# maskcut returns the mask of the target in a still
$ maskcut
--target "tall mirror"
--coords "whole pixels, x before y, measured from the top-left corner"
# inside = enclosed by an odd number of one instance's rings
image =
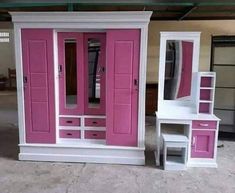
[[[192,62],[193,56],[193,41],[185,40],[167,40],[166,43],[165,62],[164,93],[164,100],[171,100],[184,99],[186,100],[191,94],[192,67],[193,61]]]
[[[167,109],[182,106],[192,106],[195,102],[195,97],[193,97],[195,91],[194,86],[196,82],[193,77],[195,72],[198,72],[200,36],[200,32],[160,32],[160,49],[159,64],[158,87],[158,110],[163,111]]]
[[[84,35],[85,53],[84,51],[85,69],[85,87],[87,88],[85,94],[85,106],[84,104],[86,114],[99,115],[103,115],[105,112],[105,95],[106,97],[105,90],[105,42],[106,38],[105,33],[87,33]]]
[[[91,108],[99,108],[100,104],[100,79],[102,68],[100,64],[100,50],[101,44],[99,39],[91,38],[89,38],[88,41],[88,98],[89,96],[88,103],[88,107]]]
[[[72,109],[72,108],[76,108],[77,104],[77,61],[77,57],[76,53],[77,47],[76,39],[65,39],[64,43],[65,53],[65,78],[66,78],[65,82],[66,86],[65,85],[66,91],[65,89],[66,97],[66,107]]]

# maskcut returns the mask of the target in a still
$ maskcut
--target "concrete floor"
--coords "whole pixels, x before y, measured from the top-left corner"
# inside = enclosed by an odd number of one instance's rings
[[[177,172],[167,171],[155,167],[153,151],[154,147],[154,118],[148,117],[146,121],[147,122],[146,143],[146,166],[113,165],[109,164],[63,163],[35,162],[18,161],[17,158],[18,149],[17,145],[18,141],[18,137],[16,107],[16,93],[0,92],[0,193],[93,193],[91,192],[99,193],[167,193],[231,193],[235,192],[235,141],[219,141],[220,146],[222,144],[224,146],[218,149],[218,168],[190,168],[186,171]]]

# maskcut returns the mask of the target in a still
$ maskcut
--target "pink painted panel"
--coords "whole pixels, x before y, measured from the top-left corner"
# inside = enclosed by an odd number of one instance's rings
[[[126,56],[128,57],[123,57],[123,54],[129,53],[133,53],[133,45],[134,43],[131,39],[130,41],[126,40],[124,41],[120,40],[115,42],[115,53],[116,53],[114,57],[115,57],[115,63],[119,64],[117,65],[115,65],[114,68],[116,74],[131,74],[132,72],[132,65],[125,65],[127,64],[131,64],[133,63],[133,59],[132,55]]]
[[[81,75],[84,70],[84,61],[83,40],[83,35],[82,33],[72,32],[59,32],[58,35],[58,51],[59,55],[58,56],[59,64],[60,64],[62,68],[62,72],[60,73],[59,80],[59,110],[61,115],[80,115],[84,113],[84,105],[83,107],[84,99],[84,94],[83,96],[84,91],[83,86],[84,88],[84,78],[83,74],[81,77]],[[66,104],[66,78],[65,51],[65,47],[64,43],[66,39],[71,39],[76,41],[77,51],[76,49],[77,75],[77,105],[76,105],[72,108],[68,108]]]
[[[132,96],[132,94],[130,90],[124,89],[116,89],[114,95],[115,93],[114,100],[115,104],[118,104],[122,106],[123,105],[127,105],[131,104]]]
[[[182,67],[180,84],[178,93],[177,98],[185,97],[186,96],[190,96],[191,92],[191,88],[192,72],[192,67],[193,49],[193,44],[192,42],[182,41]]]
[[[211,100],[211,93],[212,91],[208,89],[200,89],[200,100]]]
[[[85,131],[85,139],[105,139],[106,135],[105,131]]]
[[[210,103],[199,103],[199,113],[210,113]]]
[[[105,127],[106,123],[106,120],[105,119],[95,118],[86,118],[85,121],[85,126],[101,127]]]
[[[23,71],[23,75],[28,79],[24,84],[25,117],[26,137],[26,143],[55,143],[55,118],[54,85],[54,72],[53,49],[53,29],[22,29],[21,33],[22,41],[22,49]]]
[[[60,130],[59,133],[59,137],[62,138],[77,138],[75,139],[81,138],[81,134],[80,130]]]
[[[85,77],[84,86],[84,106],[85,114],[88,115],[105,115],[106,107],[106,33],[85,33],[84,36],[84,73]],[[98,65],[100,69],[104,68],[104,71],[100,70],[98,70],[97,74],[100,78],[99,82],[100,84],[100,102],[99,107],[89,107],[88,98],[89,87],[88,86],[89,81],[88,70],[88,41],[90,38],[99,40],[100,44],[100,52],[99,56]]]
[[[115,76],[115,81],[114,85],[115,83],[115,88],[120,89],[130,88],[132,83],[132,76],[123,74],[122,75],[118,74],[116,75]]]
[[[30,81],[31,79],[30,86],[33,87],[46,87],[48,83],[47,82],[47,73],[32,73],[30,76]]]
[[[46,102],[31,102],[31,109],[32,113],[31,117],[32,121],[32,131],[35,132],[50,132],[49,121],[48,116],[49,118],[49,114],[48,103]]]
[[[32,88],[31,91],[31,98],[33,102],[47,102],[48,96],[48,92],[46,88]]]
[[[32,40],[28,42],[29,51],[30,49],[31,51],[29,57],[29,61],[34,61],[30,64],[29,69],[31,73],[46,73],[47,71],[47,66],[41,64],[46,64],[47,62],[47,53],[45,49],[40,50],[40,52],[35,52],[39,49],[37,48],[43,48],[47,47],[47,42],[39,39],[40,40]]]
[[[200,120],[193,120],[192,123],[192,128],[197,129],[216,129],[217,127],[217,123],[216,121]]]
[[[131,112],[131,106],[130,104],[128,105],[115,105],[114,108],[114,114],[115,114],[114,118],[113,133],[116,134],[131,134],[132,130],[132,128],[130,126],[131,123],[130,122],[132,117]]]
[[[59,125],[62,126],[80,126],[80,118],[63,118],[65,117],[59,119]]]
[[[138,126],[137,122],[138,110],[138,85],[133,84],[138,81],[139,64],[140,40],[140,30],[136,29],[129,29],[125,30],[107,30],[107,62],[108,66],[107,71],[107,79],[109,80],[107,83],[107,102],[106,115],[107,119],[106,123],[107,127],[106,136],[106,140],[107,144],[111,145],[132,146],[137,146],[137,140]]]
[[[212,78],[210,77],[201,77],[201,82],[200,86],[203,87],[211,87],[212,85]]]
[[[214,154],[214,147],[215,135],[215,131],[209,131],[197,130],[193,130],[192,133],[192,138],[191,153],[191,157],[194,158],[213,158]]]

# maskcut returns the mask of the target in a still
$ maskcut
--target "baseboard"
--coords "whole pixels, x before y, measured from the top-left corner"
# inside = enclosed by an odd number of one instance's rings
[[[145,157],[143,148],[137,149],[139,148],[131,149],[112,149],[96,148],[70,147],[72,148],[64,147],[60,147],[32,146],[22,145],[24,146],[20,146],[19,160],[36,161],[44,161],[67,162],[76,162],[99,163],[121,164],[140,165],[145,165]]]
[[[198,158],[192,159],[189,161],[188,160],[187,167],[204,167],[217,168],[218,166],[215,159],[211,159],[199,158],[197,159]]]

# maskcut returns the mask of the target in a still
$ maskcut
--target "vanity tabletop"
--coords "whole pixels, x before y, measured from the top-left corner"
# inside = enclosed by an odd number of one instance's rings
[[[201,114],[193,113],[176,113],[174,110],[171,114],[171,111],[166,112],[168,113],[164,112],[155,112],[156,116],[157,119],[160,120],[158,119],[171,120],[213,120],[220,121],[220,119],[216,116],[213,114],[207,114],[199,113]]]

